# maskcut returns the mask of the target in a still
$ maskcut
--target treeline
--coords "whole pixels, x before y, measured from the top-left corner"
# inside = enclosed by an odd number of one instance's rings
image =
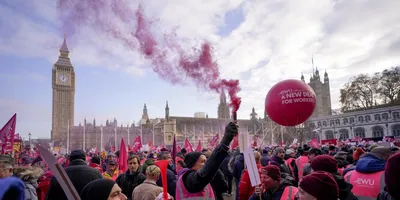
[[[341,111],[346,112],[353,110],[363,109],[367,109],[375,107],[384,104],[400,104],[400,66],[396,67],[393,67],[371,75],[365,74],[360,74],[351,78],[344,86],[340,91],[340,95]]]

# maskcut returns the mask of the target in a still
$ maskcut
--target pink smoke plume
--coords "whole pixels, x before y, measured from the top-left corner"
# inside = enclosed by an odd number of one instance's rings
[[[162,78],[174,84],[183,83],[185,78],[189,78],[195,83],[197,87],[214,91],[219,93],[224,89],[228,90],[231,102],[232,112],[235,113],[240,108],[241,98],[236,95],[240,91],[239,80],[225,80],[220,77],[218,65],[213,56],[211,45],[207,42],[203,42],[200,49],[192,48],[194,50],[190,53],[179,45],[173,34],[165,34],[157,38],[154,32],[161,32],[160,30],[154,31],[154,22],[147,19],[144,14],[142,5],[135,9],[130,8],[126,2],[121,0],[58,0],[58,13],[62,23],[62,30],[69,35],[74,34],[76,30],[84,28],[89,28],[120,41],[123,45],[131,50],[139,51],[145,58],[151,62],[154,71]],[[129,29],[129,31],[121,30],[115,21],[122,21],[124,29]]]

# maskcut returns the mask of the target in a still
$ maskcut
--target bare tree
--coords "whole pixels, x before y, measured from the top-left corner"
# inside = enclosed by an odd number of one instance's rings
[[[377,82],[377,92],[382,99],[383,99],[383,103],[388,103],[393,104],[398,100],[400,99],[400,68],[399,66],[397,67],[393,67],[389,69],[386,69],[380,73],[376,73],[374,76],[375,82]]]

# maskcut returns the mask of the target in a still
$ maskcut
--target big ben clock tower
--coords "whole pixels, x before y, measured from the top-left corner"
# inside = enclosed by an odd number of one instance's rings
[[[75,84],[75,74],[74,69],[69,57],[69,52],[66,41],[65,36],[63,43],[60,49],[60,54],[58,59],[53,66],[52,71],[52,87],[53,91],[52,112],[52,124],[51,137],[52,141],[58,141],[65,145],[67,141],[67,135],[68,127],[72,129],[74,122],[74,106]]]

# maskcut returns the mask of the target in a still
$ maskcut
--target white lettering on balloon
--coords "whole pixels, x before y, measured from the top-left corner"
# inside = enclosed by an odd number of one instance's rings
[[[287,89],[289,90],[284,90],[279,93],[280,96],[281,94],[281,100],[282,104],[302,103],[305,102],[315,103],[315,95],[311,92],[309,92],[297,90]]]

